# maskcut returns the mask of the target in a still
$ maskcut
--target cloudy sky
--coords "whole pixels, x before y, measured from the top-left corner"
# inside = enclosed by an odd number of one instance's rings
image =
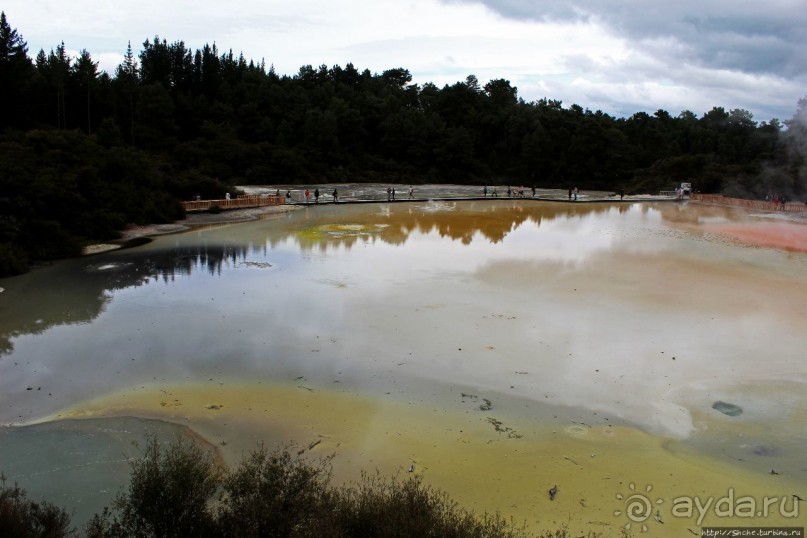
[[[409,69],[416,83],[452,84],[474,74],[482,84],[497,77],[509,80],[524,100],[531,101],[545,97],[618,116],[663,109],[675,115],[686,109],[700,116],[715,106],[750,110],[757,121],[792,118],[799,99],[807,97],[807,0],[530,0],[142,0],[127,2],[103,0],[4,0],[0,8],[28,43],[31,57],[41,48],[48,52],[63,41],[68,51],[88,50],[101,68],[113,73],[129,41],[138,53],[144,40],[158,35],[170,42],[181,40],[192,50],[214,41],[222,52],[230,49],[258,62],[263,59],[280,74],[294,75],[302,65],[347,65],[377,73],[397,66]]]

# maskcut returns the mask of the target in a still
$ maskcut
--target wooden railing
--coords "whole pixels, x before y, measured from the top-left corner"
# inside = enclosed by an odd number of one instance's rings
[[[704,203],[751,209],[770,211],[797,212],[807,212],[807,204],[792,202],[794,203],[777,204],[772,201],[756,200],[751,200],[726,197],[722,195],[698,194],[691,194],[691,200]]]
[[[224,210],[240,208],[255,207],[273,205],[281,205],[285,204],[285,197],[273,195],[247,195],[229,199],[207,200],[198,200],[181,202],[186,212],[200,211],[204,211],[208,210],[212,207],[217,206]]]

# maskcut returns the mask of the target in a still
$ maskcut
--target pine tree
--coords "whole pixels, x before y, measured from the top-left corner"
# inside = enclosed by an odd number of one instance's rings
[[[27,44],[17,30],[10,27],[4,12],[0,12],[0,131],[10,127],[22,128],[26,126],[27,116],[27,104],[26,91],[33,68],[31,61],[27,56]]]
[[[63,41],[56,49],[55,54],[52,50],[48,58],[48,63],[50,67],[50,71],[52,84],[56,87],[57,105],[57,128],[67,128],[67,121],[66,100],[65,96],[66,90],[66,83],[70,73],[71,67],[71,63],[70,59],[67,55],[64,43]]]
[[[123,63],[118,66],[116,70],[116,83],[123,90],[124,98],[128,103],[128,118],[127,118],[130,141],[134,145],[134,134],[135,130],[134,125],[134,109],[135,93],[139,79],[139,71],[131,45],[129,41],[127,47]]]
[[[98,63],[93,61],[89,52],[85,49],[83,49],[72,68],[71,75],[77,86],[86,90],[86,109],[87,133],[91,135],[92,129],[92,123],[91,104],[92,90],[96,84],[98,73]]]

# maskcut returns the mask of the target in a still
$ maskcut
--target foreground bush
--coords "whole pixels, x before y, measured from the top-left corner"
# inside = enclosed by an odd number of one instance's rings
[[[0,243],[0,275],[5,276],[12,276],[24,273],[28,270],[28,258],[26,253],[19,247],[10,243]]]
[[[226,471],[217,466],[210,452],[189,441],[181,439],[165,448],[154,438],[148,438],[141,458],[133,462],[129,487],[118,495],[110,508],[95,516],[85,529],[87,535],[93,537],[169,537],[192,536],[253,537],[409,537],[434,536],[457,537],[513,537],[527,535],[498,516],[477,516],[460,508],[444,493],[424,485],[419,477],[411,476],[405,480],[364,475],[357,484],[340,488],[331,486],[331,456],[314,461],[303,458],[304,450],[294,452],[290,446],[270,451],[261,446],[250,454],[234,469]]]
[[[112,504],[112,511],[106,510],[92,519],[86,529],[88,536],[144,536],[167,537],[206,536],[215,534],[216,518],[210,501],[219,487],[221,472],[211,453],[191,441],[181,438],[164,449],[155,437],[148,437],[142,458],[132,461],[129,489],[118,494]]]
[[[477,515],[462,508],[445,493],[425,485],[419,475],[409,475],[405,478],[363,474],[357,483],[342,487],[331,486],[331,456],[314,461],[304,458],[305,450],[293,451],[290,446],[271,451],[262,446],[247,456],[236,469],[226,470],[218,465],[212,452],[185,438],[164,446],[154,437],[147,437],[142,457],[132,462],[129,487],[118,494],[112,504],[85,526],[84,534],[90,538],[123,537],[270,537],[371,538],[377,537],[514,538],[530,535],[524,528],[497,515]],[[64,510],[49,504],[28,501],[20,487],[6,488],[4,482],[0,494],[0,536],[60,538],[77,535],[69,527],[69,517]],[[537,535],[541,538],[568,538],[567,529],[562,529]]]
[[[222,485],[224,492],[219,510],[218,525],[222,535],[235,537],[270,536],[342,536],[329,527],[333,508],[333,493],[329,484],[331,476],[330,457],[312,463],[301,459],[300,454],[292,455],[288,447],[271,453],[262,446],[244,459],[240,466],[226,475]]]
[[[485,514],[480,517],[462,508],[445,493],[423,484],[421,476],[411,475],[405,479],[384,477],[364,474],[358,484],[335,492],[336,504],[333,514],[334,524],[345,536],[358,537],[411,537],[430,536],[451,538],[516,537],[528,535],[522,527],[517,527],[500,516]]]
[[[5,477],[0,476],[1,483],[0,488],[0,536],[20,538],[47,537],[61,538],[70,535],[70,517],[66,511],[47,502],[35,502],[28,499],[25,492],[15,484],[15,487],[7,487],[5,483]]]

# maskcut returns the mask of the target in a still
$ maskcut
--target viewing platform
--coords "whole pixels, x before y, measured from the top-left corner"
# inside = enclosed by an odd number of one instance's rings
[[[363,186],[358,189],[344,189],[345,196],[340,196],[338,204],[351,204],[391,202],[451,201],[470,200],[527,200],[577,203],[584,202],[636,202],[683,201],[675,196],[675,191],[663,191],[658,196],[642,195],[625,196],[623,201],[617,194],[602,192],[581,192],[577,200],[569,199],[565,190],[543,189],[534,196],[479,196],[476,187],[461,187],[455,191],[419,187],[411,199],[406,191],[401,192],[394,199],[381,189],[373,189]],[[181,202],[186,212],[203,212],[215,207],[226,210],[267,206],[292,205],[312,206],[336,203],[330,195],[322,195],[318,201],[312,196],[306,200],[301,189],[288,190],[291,196],[263,193],[247,194],[228,199],[197,200]],[[682,199],[695,202],[765,211],[777,211],[791,213],[807,213],[807,204],[795,201],[783,203],[773,201],[732,198],[717,194],[706,194],[694,193]]]
[[[698,194],[696,193],[691,195],[691,200],[697,202],[734,207],[767,211],[777,211],[791,213],[807,213],[807,204],[799,202],[791,202],[777,203],[772,201],[743,199],[726,197],[722,195],[710,194]]]
[[[256,195],[244,195],[228,199],[198,200],[181,202],[186,212],[207,211],[214,207],[218,207],[225,210],[276,205],[284,205],[286,201],[284,196],[264,194]]]

